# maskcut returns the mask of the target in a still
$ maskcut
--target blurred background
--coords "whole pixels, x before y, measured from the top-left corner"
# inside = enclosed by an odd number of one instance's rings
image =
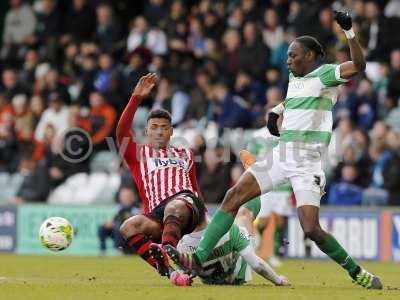
[[[400,215],[396,209],[400,204],[400,37],[400,1],[375,1],[203,0],[199,1],[155,0],[140,1],[54,0],[5,0],[0,2],[0,243],[0,251],[16,251],[20,253],[39,253],[43,251],[37,240],[37,228],[47,216],[60,215],[70,219],[78,231],[76,241],[66,253],[83,255],[114,253],[120,244],[117,228],[125,218],[140,211],[140,201],[131,177],[119,159],[114,140],[115,125],[138,79],[148,72],[156,72],[160,80],[152,97],[144,102],[136,114],[132,127],[141,141],[148,111],[157,107],[170,110],[177,139],[193,149],[196,155],[199,186],[211,212],[243,171],[237,159],[239,149],[249,148],[260,155],[259,136],[266,131],[266,111],[284,99],[288,80],[286,57],[288,46],[296,37],[305,34],[315,36],[327,50],[326,62],[341,63],[350,58],[345,36],[333,19],[332,8],[349,10],[353,18],[353,27],[362,45],[367,61],[366,72],[340,88],[339,98],[334,110],[334,131],[325,166],[328,181],[323,199],[322,224],[334,233],[355,258],[400,260]],[[270,212],[258,222],[261,238],[268,225],[281,235],[263,249],[265,258],[272,257],[271,243],[275,245],[275,254],[293,257],[317,257],[321,254],[304,241],[292,208],[284,212]],[[73,147],[88,155],[72,157],[66,151],[66,142],[71,129],[82,128],[90,137],[92,149],[87,141],[77,140]],[[285,189],[284,199],[293,206],[291,192]],[[283,237],[291,243],[284,250],[281,246]],[[107,245],[115,250],[106,252]]]

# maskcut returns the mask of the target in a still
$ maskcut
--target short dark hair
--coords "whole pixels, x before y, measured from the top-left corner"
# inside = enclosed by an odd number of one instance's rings
[[[322,59],[325,57],[325,53],[323,48],[319,41],[315,38],[311,36],[304,35],[296,38],[295,41],[301,43],[304,48],[307,51],[311,51],[315,53],[317,59]]]
[[[157,118],[162,118],[167,119],[170,123],[172,119],[171,116],[171,115],[167,110],[161,109],[155,109],[150,112],[147,118],[147,123],[150,119]]]

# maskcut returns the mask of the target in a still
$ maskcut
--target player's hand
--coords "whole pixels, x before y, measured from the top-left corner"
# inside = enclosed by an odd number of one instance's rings
[[[333,12],[334,14],[334,18],[343,30],[350,30],[352,27],[352,19],[348,12],[342,12],[334,10]]]
[[[150,73],[146,75],[141,77],[133,91],[133,96],[135,96],[141,99],[148,97],[151,92],[151,91],[156,84],[157,78],[156,74],[154,73]]]

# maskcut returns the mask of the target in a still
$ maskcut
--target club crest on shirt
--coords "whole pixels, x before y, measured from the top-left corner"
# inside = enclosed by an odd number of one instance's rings
[[[175,157],[173,158],[152,158],[148,160],[149,170],[151,172],[157,169],[161,169],[169,167],[178,167],[187,170],[188,168],[188,162],[183,159]]]

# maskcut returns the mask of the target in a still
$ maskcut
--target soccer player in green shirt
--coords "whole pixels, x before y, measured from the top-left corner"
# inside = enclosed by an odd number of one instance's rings
[[[288,89],[285,101],[280,110],[270,113],[269,129],[272,134],[280,135],[280,142],[271,155],[264,160],[254,164],[243,174],[235,186],[228,190],[221,206],[215,214],[194,254],[181,253],[172,247],[167,247],[167,251],[172,258],[180,263],[180,267],[195,274],[201,271],[201,266],[209,258],[220,239],[230,230],[239,209],[242,205],[261,194],[267,193],[280,184],[290,182],[295,194],[299,220],[306,237],[315,242],[319,249],[346,270],[354,282],[368,289],[382,289],[383,286],[379,278],[358,265],[332,235],[322,229],[319,223],[320,198],[324,192],[325,176],[322,167],[325,152],[332,133],[332,110],[337,98],[338,86],[357,74],[365,71],[365,62],[361,47],[352,29],[352,21],[349,13],[335,12],[335,19],[343,30],[347,38],[352,60],[338,65],[321,63],[324,56],[323,46],[314,38],[309,36],[298,37],[289,45],[287,64],[290,71]],[[278,114],[283,112],[282,131],[278,132],[272,125]]]

